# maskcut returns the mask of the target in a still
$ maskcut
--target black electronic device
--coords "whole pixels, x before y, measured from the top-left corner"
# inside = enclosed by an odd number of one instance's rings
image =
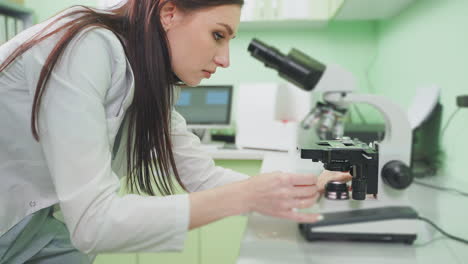
[[[313,223],[303,223],[299,224],[299,228],[300,232],[305,239],[309,241],[317,241],[321,240],[334,241],[348,241],[371,242],[401,243],[412,244],[416,238],[416,234],[400,233],[391,233],[384,229],[379,233],[353,232],[325,232],[321,231],[321,228],[329,226],[337,226],[349,224],[363,223],[367,222],[388,221],[402,219],[418,219],[418,215],[416,211],[410,207],[404,206],[387,206],[389,207],[384,207],[364,209],[344,211],[328,213],[322,213],[323,220]]]
[[[468,95],[459,95],[461,96],[457,96],[456,100],[458,108],[459,107],[468,107]]]

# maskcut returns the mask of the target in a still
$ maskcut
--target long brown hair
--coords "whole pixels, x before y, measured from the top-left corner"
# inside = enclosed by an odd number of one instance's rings
[[[51,52],[41,70],[34,97],[31,116],[31,127],[33,137],[39,142],[37,122],[39,115],[39,106],[50,76],[57,62],[70,42],[79,32],[91,27],[100,27],[108,29],[118,36],[121,41],[134,73],[135,81],[135,89],[133,101],[127,112],[128,125],[127,146],[127,181],[130,191],[142,192],[151,195],[156,195],[152,182],[162,195],[174,194],[174,185],[170,175],[172,171],[179,184],[185,189],[179,177],[174,158],[170,133],[171,110],[174,98],[173,87],[179,80],[172,71],[168,42],[165,31],[160,20],[160,11],[166,2],[172,2],[179,8],[188,12],[210,7],[231,4],[243,5],[243,0],[128,0],[123,6],[115,8],[107,12],[100,12],[83,6],[79,9],[72,10],[54,20],[31,39],[22,44],[8,56],[4,62],[0,64],[0,72],[6,69],[14,60],[36,44],[49,37],[60,32],[65,32]],[[47,30],[64,18],[78,15],[78,17],[69,22],[46,34]]]

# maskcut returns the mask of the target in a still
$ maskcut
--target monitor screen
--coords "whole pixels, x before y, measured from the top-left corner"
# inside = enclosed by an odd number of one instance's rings
[[[206,86],[190,87],[181,88],[180,96],[175,106],[176,110],[185,118],[189,127],[215,127],[230,126],[230,120],[233,85],[216,86],[212,85],[204,85]]]

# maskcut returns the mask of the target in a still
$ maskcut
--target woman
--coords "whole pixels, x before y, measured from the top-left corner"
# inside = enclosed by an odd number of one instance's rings
[[[80,7],[72,8],[52,19],[27,30],[0,47],[0,115],[3,125],[0,135],[0,218],[0,263],[21,263],[28,261],[51,263],[90,263],[93,255],[102,252],[128,252],[178,250],[182,248],[187,231],[231,215],[253,212],[305,222],[317,221],[318,215],[300,213],[292,208],[306,208],[314,203],[323,184],[319,184],[315,175],[302,175],[277,172],[250,177],[214,166],[213,161],[198,149],[199,141],[187,131],[183,118],[172,110],[174,100],[173,87],[177,85],[195,86],[204,78],[209,78],[219,67],[229,67],[229,43],[237,31],[243,0],[129,0],[124,6],[106,12]],[[119,177],[127,174],[127,187],[136,194],[118,197]],[[342,173],[324,173],[318,181],[348,180],[350,175]],[[174,195],[174,185],[171,174],[189,194]],[[53,216],[59,209],[62,213],[64,225]]]

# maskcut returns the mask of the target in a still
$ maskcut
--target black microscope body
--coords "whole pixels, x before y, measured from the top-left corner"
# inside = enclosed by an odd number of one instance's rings
[[[301,149],[301,159],[310,159],[314,162],[322,162],[326,170],[334,171],[349,172],[352,176],[351,186],[352,192],[352,199],[357,200],[365,200],[367,195],[371,195],[376,196],[378,192],[378,143],[371,146],[356,139],[342,138],[343,139],[319,141],[309,147]],[[340,191],[333,181],[326,185],[326,192],[335,192]]]

